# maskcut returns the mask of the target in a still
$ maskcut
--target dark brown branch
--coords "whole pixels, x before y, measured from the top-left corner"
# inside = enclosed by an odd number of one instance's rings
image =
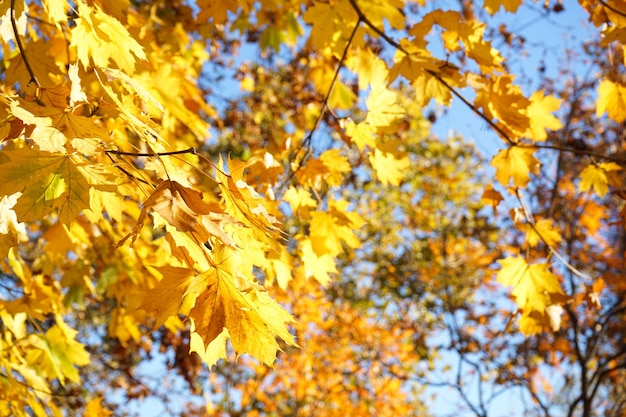
[[[16,22],[15,7],[15,0],[11,0],[10,6],[11,12],[11,18],[10,18],[15,40],[26,68],[30,76],[30,79],[27,86],[34,82],[37,87],[40,88],[42,87],[37,78],[26,56],[25,51],[20,38]]]
[[[577,149],[569,147],[564,147],[556,145],[550,145],[531,144],[527,145],[517,145],[515,146],[530,148],[541,149],[545,149],[556,150],[562,152],[567,152],[591,157],[613,162],[622,165],[626,164],[626,161],[622,158],[618,158],[601,154],[596,153],[585,150]]]

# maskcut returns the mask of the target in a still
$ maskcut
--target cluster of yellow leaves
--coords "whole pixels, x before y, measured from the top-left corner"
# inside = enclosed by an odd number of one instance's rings
[[[172,329],[191,328],[194,349],[210,364],[226,356],[225,343],[229,337],[237,354],[249,353],[265,364],[273,364],[281,338],[287,345],[296,343],[286,327],[293,320],[255,280],[254,267],[287,282],[289,259],[284,256],[276,205],[256,193],[243,179],[244,167],[234,162],[213,164],[190,153],[174,158],[158,157],[156,153],[182,150],[192,144],[200,147],[209,134],[206,118],[216,112],[205,102],[195,81],[208,54],[182,27],[174,28],[164,41],[156,28],[162,23],[156,15],[140,14],[127,3],[77,1],[71,7],[77,17],[68,25],[68,2],[45,0],[16,10],[24,43],[23,54],[3,37],[4,62],[7,72],[0,98],[0,113],[4,145],[1,153],[0,252],[3,273],[16,277],[16,294],[0,300],[3,328],[0,359],[5,394],[0,402],[1,414],[26,415],[28,408],[36,415],[46,415],[47,402],[56,416],[59,412],[49,400],[52,380],[79,382],[78,367],[89,364],[89,356],[63,319],[68,307],[92,300],[113,299],[108,331],[124,345],[140,342],[145,324],[166,325]],[[218,4],[201,16],[219,21],[224,14]],[[98,402],[90,404],[92,415],[107,415]],[[41,19],[31,20],[22,28],[26,12]],[[10,17],[9,2],[4,2],[1,10]],[[52,316],[55,324],[40,325]],[[27,69],[24,58],[33,66]]]
[[[502,267],[497,274],[497,280],[504,285],[513,286],[513,295],[518,305],[522,315],[519,325],[521,330],[527,334],[533,334],[542,331],[544,326],[548,325],[552,330],[558,330],[560,326],[560,304],[565,298],[557,276],[550,272],[548,264],[529,264],[520,256],[506,258],[498,261]]]

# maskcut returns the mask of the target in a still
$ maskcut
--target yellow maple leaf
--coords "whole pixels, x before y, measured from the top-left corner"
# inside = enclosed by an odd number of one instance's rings
[[[410,165],[410,159],[405,155],[403,155],[396,150],[392,150],[392,152],[386,152],[392,147],[383,147],[382,149],[378,148],[373,153],[369,155],[369,160],[376,173],[377,178],[385,185],[390,184],[395,186],[399,185]]]
[[[553,227],[553,223],[551,219],[541,219],[534,224],[534,227],[529,224],[524,224],[523,228],[526,232],[526,238],[530,247],[536,247],[540,241],[544,241],[547,245],[552,247],[561,241],[561,235],[559,231]]]
[[[499,11],[502,5],[507,12],[515,13],[519,7],[522,3],[522,0],[484,0],[484,8],[492,15]]]
[[[330,254],[326,253],[318,255],[313,248],[313,242],[309,239],[301,239],[300,244],[301,258],[304,264],[305,274],[307,278],[314,277],[322,286],[326,286],[331,280],[330,273],[338,273],[334,259]]]
[[[10,195],[4,195],[0,200],[0,234],[9,235],[16,237],[15,243],[19,240],[27,240],[28,236],[27,237],[26,224],[18,222],[17,216],[13,208],[17,202],[22,193],[18,192]]]
[[[524,186],[530,181],[530,173],[538,175],[540,171],[540,163],[534,156],[535,149],[514,146],[500,151],[493,158],[490,165],[496,168],[496,177],[502,185],[507,186],[512,178],[514,186]]]
[[[551,114],[553,112],[559,109],[562,100],[552,96],[545,96],[543,91],[536,91],[530,98],[530,103],[526,110],[525,114],[530,118],[530,126],[524,135],[535,141],[545,141],[547,137],[546,129],[556,130],[561,128],[562,124],[559,119]]]
[[[392,82],[400,75],[410,82],[412,82],[426,71],[437,72],[439,68],[436,64],[437,61],[430,55],[429,51],[414,44],[405,39],[399,41],[404,51],[397,51],[394,57],[394,64],[389,71],[389,81]]]
[[[521,257],[509,257],[498,261],[503,268],[497,273],[497,280],[504,285],[508,285],[513,286],[512,294],[515,298],[520,310],[529,309],[544,312],[547,306],[553,304],[553,299],[563,294],[557,277],[549,271],[549,264],[529,264]]]
[[[358,48],[354,54],[351,54],[347,60],[346,64],[352,71],[358,75],[359,89],[363,90],[367,88],[370,83],[381,83],[385,81],[389,72],[386,63],[369,48]]]
[[[311,213],[310,231],[310,239],[312,243],[313,250],[320,256],[324,254],[336,256],[343,251],[342,242],[353,248],[360,246],[360,241],[354,233],[363,224],[363,220],[358,214],[347,212],[347,202],[341,200],[337,201],[331,200],[328,204],[328,212],[315,212]]]
[[[63,0],[44,0],[42,2],[43,6],[48,18],[49,22],[60,28],[62,23],[66,23],[68,18],[67,13],[69,8],[69,4]]]
[[[615,184],[617,181],[616,172],[622,169],[620,166],[613,162],[604,162],[606,163],[592,164],[588,165],[581,173],[580,176],[581,180],[579,186],[580,192],[584,192],[592,188],[598,196],[603,197],[608,191],[608,184]]]
[[[307,9],[303,16],[304,21],[312,25],[311,32],[309,39],[312,45],[321,50],[330,47],[334,53],[339,54],[343,53],[340,47],[348,40],[351,32],[357,20],[357,16],[350,3],[346,0],[340,0],[331,4],[315,1],[312,6]]]
[[[190,300],[187,291],[193,278],[196,274],[191,269],[166,265],[168,266],[152,267],[162,278],[155,287],[148,292],[139,308],[150,314],[155,320],[155,329],[159,328],[170,317],[179,314],[187,314],[195,303],[195,298]]]
[[[404,0],[360,0],[359,5],[362,11],[375,26],[381,29],[384,29],[384,25],[383,21],[386,20],[389,22],[390,26],[396,29],[404,29],[405,17],[401,11],[404,6]]]
[[[18,200],[14,209],[21,221],[31,221],[40,220],[57,208],[59,212],[59,218],[64,224],[68,225],[77,217],[81,210],[89,207],[89,186],[73,157],[64,155],[43,153],[26,148],[9,151],[3,151],[6,163],[0,164],[0,188],[4,194],[12,194],[19,191],[23,193]]]
[[[297,188],[297,189],[291,186],[284,195],[284,200],[287,201],[295,212],[304,217],[308,217],[310,209],[317,207],[317,201],[313,199],[310,192],[303,188]]]
[[[382,127],[391,125],[397,119],[401,117],[405,114],[404,110],[398,103],[398,97],[396,92],[390,91],[384,83],[373,83],[369,96],[366,100],[366,104],[368,111],[365,122],[374,127]]]
[[[27,351],[26,359],[29,364],[37,366],[46,377],[50,379],[57,378],[62,385],[65,385],[66,379],[76,383],[80,381],[80,376],[75,366],[85,365],[90,362],[90,357],[83,344],[74,340],[78,331],[69,329],[63,329],[58,325],[54,325],[43,335],[30,335],[26,340],[31,344],[32,348]]]
[[[226,22],[228,17],[228,12],[235,13],[241,6],[245,12],[250,10],[251,1],[214,0],[196,0],[196,6],[199,10],[198,21],[205,21],[210,20],[215,24],[222,24]]]
[[[108,417],[112,415],[112,412],[103,406],[102,403],[103,397],[97,397],[99,398],[94,398],[89,401],[85,407],[84,417]]]
[[[479,91],[476,101],[490,116],[499,120],[504,126],[508,130],[517,136],[523,134],[530,126],[530,119],[525,113],[530,101],[523,94],[520,87],[513,84],[514,75],[500,75],[488,80],[488,89],[483,91]]]
[[[329,173],[325,177],[326,182],[330,185],[340,185],[343,179],[345,173],[350,172],[352,169],[347,157],[341,155],[339,149],[331,149],[322,153],[319,159],[328,169]]]
[[[526,310],[522,312],[522,315],[519,320],[520,331],[526,335],[533,335],[541,332],[546,328],[550,328],[551,331],[558,331],[561,325],[561,317],[563,309],[560,304],[551,304],[542,312],[535,310]]]
[[[126,28],[120,21],[105,13],[96,6],[92,7],[81,1],[77,4],[79,18],[75,19],[76,26],[72,29],[70,47],[75,48],[78,59],[86,69],[91,63],[92,59],[94,66],[108,68],[111,61],[115,62],[119,69],[129,74],[135,73],[136,59],[146,60],[146,56],[142,46],[132,37]]]
[[[360,151],[364,150],[366,146],[375,147],[375,140],[374,136],[375,132],[375,128],[370,125],[369,123],[363,122],[357,124],[350,120],[345,127],[346,135],[349,136]]]
[[[452,99],[452,92],[447,88],[438,80],[433,76],[425,72],[421,72],[414,80],[412,85],[416,94],[416,99],[421,106],[425,106],[434,98],[437,103],[444,106],[449,106]]]
[[[492,206],[495,214],[497,212],[497,208],[499,204],[503,199],[502,195],[497,191],[496,191],[490,183],[485,188],[481,198],[481,201]]]
[[[596,115],[599,117],[608,111],[608,116],[616,122],[620,123],[626,120],[626,86],[618,83],[615,83],[607,79],[603,79],[598,88],[598,98],[596,104]]]

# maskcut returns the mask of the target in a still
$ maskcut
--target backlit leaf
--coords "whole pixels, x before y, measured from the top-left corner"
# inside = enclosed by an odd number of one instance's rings
[[[530,173],[538,175],[540,171],[540,164],[534,155],[535,149],[519,147],[514,146],[500,151],[493,158],[490,165],[496,168],[496,177],[503,186],[508,186],[511,180],[514,186],[524,186],[530,181]]]

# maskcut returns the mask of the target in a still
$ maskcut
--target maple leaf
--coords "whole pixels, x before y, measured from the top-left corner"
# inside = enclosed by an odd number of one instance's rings
[[[48,21],[53,24],[58,28],[61,28],[61,24],[66,23],[68,19],[67,14],[69,9],[69,5],[66,1],[62,0],[45,0],[41,2],[47,15]]]
[[[0,164],[0,181],[2,192],[6,194],[22,193],[14,209],[21,221],[27,221],[40,220],[57,208],[59,218],[64,224],[68,225],[77,217],[81,210],[89,207],[89,190],[90,186],[81,172],[78,165],[71,156],[54,154],[43,154],[25,147],[20,149],[2,151],[6,158],[4,163]]]
[[[116,63],[119,69],[129,74],[135,73],[136,59],[146,60],[146,56],[142,46],[132,37],[126,28],[120,21],[105,13],[98,7],[91,7],[79,0],[77,4],[79,18],[75,19],[75,26],[72,30],[70,47],[75,48],[78,59],[85,68],[89,67],[93,59],[94,66],[108,68],[110,60]]]
[[[127,239],[132,238],[132,243],[136,239],[150,210],[155,211],[171,225],[175,227],[179,232],[188,232],[197,237],[198,242],[207,242],[210,236],[214,236],[226,244],[232,246],[236,246],[235,240],[223,230],[222,223],[244,225],[233,217],[224,213],[218,204],[210,204],[204,201],[202,193],[183,186],[175,181],[166,180],[161,182],[152,192],[150,196],[145,202],[134,229],[118,243],[118,247],[124,244]]]
[[[497,214],[497,208],[499,204],[503,199],[502,195],[497,191],[496,191],[490,183],[485,188],[482,195],[481,200],[482,201],[492,206],[495,214]]]
[[[338,201],[331,200],[328,204],[329,208],[328,212],[323,212],[319,211],[311,213],[310,231],[310,238],[314,251],[320,256],[324,254],[329,254],[335,256],[342,252],[342,241],[350,247],[355,248],[360,246],[360,241],[353,232],[363,225],[363,220],[358,214],[346,212],[348,202],[340,200]]]
[[[296,345],[293,337],[286,329],[285,324],[293,322],[293,318],[274,301],[258,286],[251,286],[245,293],[240,291],[236,286],[231,275],[219,269],[214,269],[201,275],[202,280],[196,283],[206,289],[197,297],[195,307],[190,311],[189,316],[193,319],[195,332],[201,335],[206,347],[227,328],[233,347],[238,354],[249,353],[263,363],[271,366],[276,357],[276,351],[281,350],[276,340],[277,336],[290,345]]]
[[[394,57],[394,66],[390,69],[388,78],[391,83],[400,75],[412,82],[418,77],[424,74],[425,71],[438,72],[439,67],[435,64],[436,60],[432,58],[427,50],[419,47],[406,40],[402,40],[401,45],[404,51],[397,51]]]
[[[149,291],[139,307],[139,309],[144,310],[155,318],[155,329],[163,325],[168,318],[179,313],[187,315],[195,303],[195,298],[191,297],[185,297],[193,278],[196,274],[193,270],[186,268],[172,266],[151,267],[163,276],[156,286]]]
[[[375,169],[377,177],[383,184],[399,185],[410,165],[408,157],[401,155],[397,150],[393,149],[394,145],[389,143],[381,149],[377,147],[372,155],[370,154],[369,159],[372,166]],[[392,152],[387,152],[390,148]]]
[[[614,162],[603,162],[605,163],[594,164],[590,164],[581,172],[580,176],[581,180],[579,186],[580,192],[584,192],[592,188],[598,196],[603,197],[608,191],[608,184],[614,184],[618,182],[617,178],[615,176],[616,171],[620,171],[622,168]]]
[[[376,27],[384,28],[383,20],[387,20],[391,26],[396,29],[404,29],[405,18],[399,9],[403,8],[404,4],[404,0],[359,0],[359,6],[362,11]]]
[[[317,205],[317,201],[312,198],[310,192],[303,188],[298,188],[290,187],[284,195],[283,199],[289,203],[294,211],[300,215],[305,217],[309,217],[309,213],[310,209],[314,209]]]
[[[360,151],[364,150],[366,146],[373,147],[375,146],[375,140],[374,138],[375,128],[368,123],[363,122],[356,124],[352,121],[349,121],[345,127],[346,131],[346,135],[349,136]]]
[[[227,21],[228,12],[234,13],[239,9],[243,7],[244,12],[248,12],[250,9],[251,1],[240,1],[234,2],[231,0],[196,0],[196,6],[199,11],[198,20],[202,21],[211,20],[215,24],[222,24]]]
[[[326,286],[331,280],[330,273],[335,274],[339,272],[336,267],[335,259],[328,253],[324,253],[319,256],[313,248],[313,242],[309,239],[301,239],[300,247],[301,253],[301,258],[304,264],[306,278],[313,277],[323,286]]]
[[[626,86],[611,81],[607,79],[603,79],[598,86],[598,98],[596,104],[596,115],[599,117],[608,111],[608,116],[616,122],[620,123],[626,120]]]
[[[108,417],[112,415],[111,411],[102,405],[103,397],[92,398],[86,405],[85,408],[85,412],[84,417]]]
[[[309,41],[319,50],[323,50],[327,47],[331,47],[334,53],[341,54],[341,47],[348,38],[353,27],[357,20],[357,16],[350,3],[346,0],[340,0],[331,5],[318,1],[314,1],[312,6],[307,8],[303,16],[304,21],[312,25]]]
[[[4,195],[0,201],[0,234],[7,235],[15,235],[20,240],[27,239],[27,231],[24,223],[18,223],[17,216],[13,208],[21,195],[21,191],[10,195]]]
[[[376,84],[385,82],[388,76],[389,71],[386,63],[369,48],[359,48],[354,54],[350,55],[347,61],[347,66],[359,75],[359,90],[365,90],[369,84]]]
[[[531,226],[530,224],[525,224],[523,228],[526,232],[526,238],[530,247],[536,247],[539,241],[544,241],[547,245],[552,247],[561,241],[561,235],[559,231],[553,227],[553,223],[551,219],[541,219]]]
[[[514,14],[522,3],[522,0],[484,0],[484,8],[492,15],[499,11],[502,6],[505,10]]]
[[[496,177],[502,185],[507,186],[512,178],[514,186],[524,186],[530,181],[530,173],[538,175],[540,171],[540,163],[533,155],[535,151],[533,148],[527,148],[514,146],[500,151],[493,157],[490,166],[496,167]]]
[[[75,365],[85,365],[90,362],[89,355],[82,344],[74,340],[75,336],[78,332],[70,329],[62,329],[60,325],[55,325],[48,330],[44,335],[30,335],[28,339],[33,349],[29,350],[26,356],[27,362],[32,365],[35,364],[48,379],[57,378],[62,385],[65,385],[66,378],[74,382],[79,382],[80,378]]]
[[[398,103],[397,93],[391,91],[382,83],[377,83],[372,85],[370,94],[366,100],[366,104],[368,111],[365,122],[374,127],[381,127],[388,126],[393,123],[393,121],[404,115],[404,110]]]
[[[525,135],[536,141],[545,141],[547,137],[546,129],[556,130],[561,128],[562,124],[559,119],[552,115],[551,113],[559,109],[562,100],[552,96],[545,96],[543,91],[536,91],[530,98],[530,103],[526,110],[525,114],[530,118],[530,126]]]
[[[476,104],[484,109],[487,115],[491,118],[498,119],[503,125],[507,129],[513,134],[517,136],[522,135],[531,125],[530,118],[525,114],[530,102],[523,94],[520,87],[513,84],[514,76],[510,75],[499,75],[487,80],[486,88],[479,90],[476,99]]]
[[[503,268],[497,274],[497,280],[504,285],[508,285],[513,286],[512,294],[515,298],[520,309],[529,309],[544,312],[549,305],[553,304],[553,299],[559,295],[563,295],[561,287],[556,276],[550,272],[548,264],[529,264],[521,257],[509,257],[498,261]]]

